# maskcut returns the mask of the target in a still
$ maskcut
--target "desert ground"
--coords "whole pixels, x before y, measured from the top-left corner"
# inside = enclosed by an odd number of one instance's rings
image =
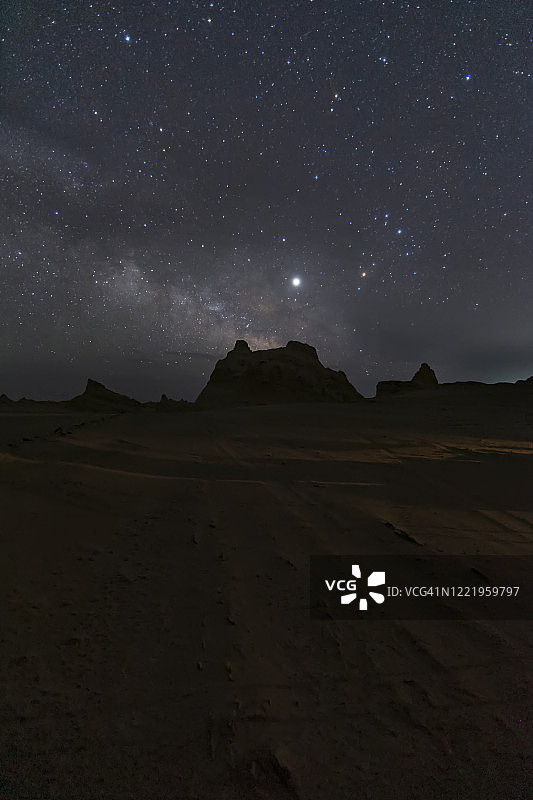
[[[416,800],[524,800],[532,795],[531,698],[532,622],[519,620],[312,620],[309,611],[309,554],[533,554],[533,408],[496,403],[430,401],[409,398],[347,404],[303,404],[179,412],[143,409],[119,414],[59,413],[44,405],[33,411],[8,407],[0,412],[1,559],[0,650],[0,799],[7,800]]]

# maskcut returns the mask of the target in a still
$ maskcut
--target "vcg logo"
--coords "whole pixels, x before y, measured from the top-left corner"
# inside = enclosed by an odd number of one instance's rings
[[[359,565],[352,565],[352,575],[356,579],[325,580],[328,590],[331,591],[336,587],[339,592],[347,592],[341,595],[340,600],[342,605],[346,605],[350,604],[357,599],[357,584],[356,580],[361,578],[361,571]],[[366,583],[366,587],[373,587],[385,584],[385,571],[373,571],[368,577]],[[380,604],[384,602],[385,596],[378,592],[368,591],[368,594],[376,603]],[[359,610],[364,611],[368,610],[368,602],[366,598],[360,596],[359,603]],[[366,593],[363,588],[363,593]]]

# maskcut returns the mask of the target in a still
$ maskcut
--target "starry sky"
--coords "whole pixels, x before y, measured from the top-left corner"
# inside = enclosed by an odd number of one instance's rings
[[[7,0],[1,10],[0,243],[0,394],[62,400],[81,391],[88,376],[145,401],[166,394],[194,400],[216,363],[242,337],[255,349],[281,346],[293,338],[314,345],[324,365],[344,370],[359,391],[371,396],[379,379],[410,378],[423,360],[431,363],[440,380],[515,380],[533,375],[533,260],[528,239],[531,227],[531,7],[521,0],[379,0],[288,0],[69,2]]]

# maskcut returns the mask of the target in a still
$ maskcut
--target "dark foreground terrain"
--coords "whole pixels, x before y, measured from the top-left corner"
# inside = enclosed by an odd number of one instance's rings
[[[115,415],[2,412],[0,418],[1,559],[0,564],[0,799],[5,800],[286,800],[524,799],[531,796],[531,706],[532,622],[517,620],[366,621],[310,620],[307,570],[310,553],[533,554],[533,414],[525,407],[440,404],[410,399],[346,405],[311,405],[168,413],[144,409]]]

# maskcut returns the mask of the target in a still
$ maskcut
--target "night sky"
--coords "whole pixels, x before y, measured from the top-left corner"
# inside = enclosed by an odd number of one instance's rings
[[[89,376],[145,401],[162,393],[194,400],[218,360],[242,337],[253,349],[282,346],[292,338],[314,345],[324,365],[344,370],[359,391],[371,396],[379,379],[410,378],[422,360],[431,363],[440,380],[515,380],[533,375],[533,261],[528,237],[531,227],[531,62],[528,53],[532,17],[529,4],[518,0],[430,0],[426,2],[311,0],[208,2],[81,2],[5,0],[2,12],[0,171],[1,179],[0,394],[61,399],[80,392]]]

